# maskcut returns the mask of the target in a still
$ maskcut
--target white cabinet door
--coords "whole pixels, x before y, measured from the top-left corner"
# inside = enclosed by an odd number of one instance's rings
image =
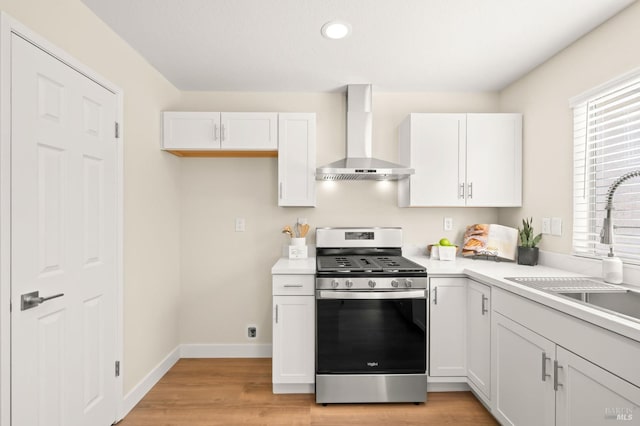
[[[467,302],[465,278],[430,278],[430,331],[429,354],[429,375],[443,377],[466,376],[466,306]]]
[[[399,161],[414,168],[415,174],[398,182],[398,205],[403,207],[484,206],[488,207],[521,206],[522,166],[522,114],[487,114],[410,114],[399,127]]]
[[[400,207],[427,206],[465,206],[465,201],[460,192],[460,184],[464,182],[464,155],[459,155],[460,149],[464,149],[465,141],[465,114],[412,114],[401,124],[399,132],[399,163],[415,168],[415,174],[406,179],[399,181],[398,199]]]
[[[558,373],[558,383],[556,395],[556,426],[597,426],[608,424],[640,425],[640,388],[635,386],[563,348],[558,346],[557,351]]]
[[[278,199],[278,206],[292,206],[315,207],[316,203],[315,181],[316,153],[316,115],[312,113],[280,113],[278,120],[278,174],[279,178]]]
[[[221,148],[224,150],[277,150],[277,113],[221,113]]]
[[[530,330],[494,311],[492,315],[493,349],[493,395],[493,414],[502,425],[533,426],[555,425],[555,394],[553,384],[553,362],[555,358],[555,344]]]
[[[163,149],[168,150],[219,150],[221,146],[220,131],[220,112],[163,112]]]
[[[466,163],[466,206],[489,206],[493,207],[510,206],[520,206],[522,201],[522,114],[467,114]]]
[[[315,303],[314,296],[273,296],[273,340],[272,377],[273,383],[315,383],[315,335],[314,331]]]
[[[467,375],[469,379],[478,391],[482,393],[488,404],[491,394],[491,388],[490,384],[491,378],[491,326],[490,287],[471,280],[467,280]]]

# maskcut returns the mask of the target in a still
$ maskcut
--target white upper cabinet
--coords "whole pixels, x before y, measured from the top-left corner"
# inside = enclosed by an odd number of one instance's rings
[[[522,202],[522,114],[467,114],[466,137],[466,206],[499,207],[521,206]]]
[[[163,112],[163,149],[171,151],[213,151],[217,150],[228,151],[277,151],[277,123],[278,113],[194,112]]]
[[[280,113],[278,121],[279,134],[278,139],[278,206],[287,206],[315,207],[316,203],[315,180],[316,147],[316,115],[312,113]]]
[[[220,127],[220,112],[163,112],[163,149],[170,150],[215,150],[220,149],[221,143],[219,135]]]
[[[398,204],[402,207],[437,207],[476,206],[495,207],[520,206],[522,197],[522,114],[445,114],[415,113],[409,115],[399,127],[399,162],[415,169],[415,174],[407,179],[400,180],[398,186]]]
[[[228,150],[277,150],[278,146],[277,136],[278,132],[277,125],[278,113],[259,113],[221,113],[221,148]]]

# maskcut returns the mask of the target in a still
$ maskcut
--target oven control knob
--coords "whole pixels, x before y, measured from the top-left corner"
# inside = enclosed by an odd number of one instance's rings
[[[406,280],[405,281],[405,286],[408,288],[412,287],[412,280],[408,279]]]
[[[399,283],[398,281],[394,279],[394,280],[391,281],[391,286],[394,287],[398,287]]]
[[[351,288],[353,285],[353,281],[351,280],[346,280],[345,284],[347,288]]]
[[[374,288],[376,286],[376,282],[372,280],[368,280],[370,281],[368,283],[369,287]]]
[[[339,282],[336,280],[332,280],[331,285],[332,288],[337,288],[339,286]]]

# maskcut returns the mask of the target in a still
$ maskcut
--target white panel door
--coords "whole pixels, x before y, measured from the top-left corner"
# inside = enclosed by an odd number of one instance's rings
[[[556,426],[597,426],[609,424],[640,425],[640,388],[637,387],[559,346],[557,350],[558,372],[558,383],[556,395]]]
[[[429,357],[429,376],[453,377],[458,376],[467,376],[466,361],[466,313],[467,309],[466,278],[430,278],[430,324]]]
[[[315,177],[316,157],[316,115],[312,113],[280,113],[278,120],[278,173],[279,177],[278,200],[278,206],[296,206],[315,207],[316,203]]]
[[[522,115],[509,113],[499,114],[467,114],[466,131],[466,174],[467,206],[488,206],[493,207],[521,205],[522,179]]]
[[[315,383],[315,300],[314,296],[273,296],[273,354],[272,377],[273,383]]]
[[[12,54],[11,225],[12,361],[12,425],[17,426],[104,426],[112,424],[116,417],[114,364],[115,360],[116,318],[116,171],[117,149],[114,131],[117,107],[115,95],[18,36],[11,39]],[[21,295],[36,291],[40,297],[60,296],[24,310],[21,306]]]
[[[277,135],[278,113],[260,113],[256,112],[246,113],[230,113],[221,113],[221,148],[227,150],[277,150],[278,146]]]
[[[494,311],[492,318],[493,346],[494,344],[492,370],[494,375],[492,397],[494,408],[492,413],[502,425],[521,426],[543,426],[555,424],[555,394],[553,384],[553,361],[555,357],[555,344],[530,330]]]

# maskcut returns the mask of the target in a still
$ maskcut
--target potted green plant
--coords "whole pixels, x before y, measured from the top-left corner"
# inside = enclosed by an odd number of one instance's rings
[[[542,234],[534,235],[532,223],[532,218],[522,220],[523,225],[522,229],[518,228],[519,241],[518,252],[518,264],[534,266],[538,264],[539,249],[537,245],[540,241],[542,237]]]

